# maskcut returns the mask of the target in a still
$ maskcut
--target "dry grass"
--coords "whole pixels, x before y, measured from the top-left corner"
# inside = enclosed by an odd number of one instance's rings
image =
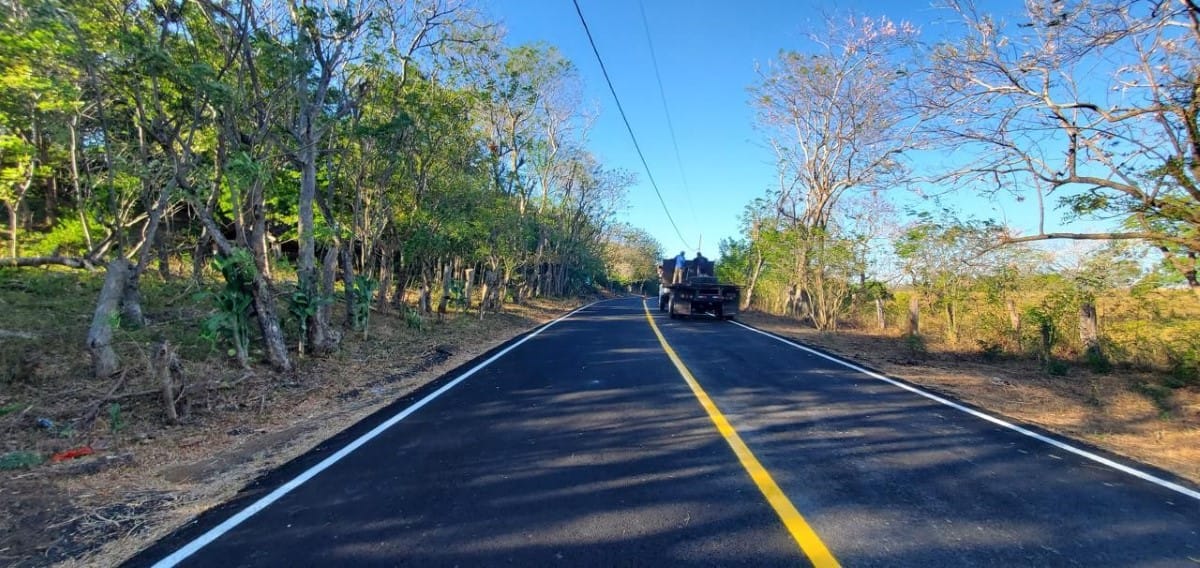
[[[987,362],[978,353],[936,344],[929,345],[924,354],[916,352],[899,336],[850,331],[833,334],[818,332],[792,319],[748,312],[741,316],[746,323],[858,361],[880,371],[1024,423],[1036,425],[1157,467],[1200,484],[1200,390],[1196,386],[1172,389],[1159,389],[1163,377],[1149,372],[1119,369],[1106,374],[1092,373],[1082,365],[1072,366],[1067,376],[1051,376],[1035,361],[1011,357]]]
[[[203,511],[227,500],[253,479],[308,450],[380,408],[510,338],[565,312],[580,302],[536,300],[481,319],[477,315],[449,314],[443,322],[427,321],[422,331],[410,328],[396,314],[373,315],[370,339],[348,335],[340,352],[326,359],[301,359],[296,373],[282,377],[262,367],[245,371],[206,351],[203,345],[182,345],[185,375],[209,386],[191,401],[191,414],[179,425],[168,425],[142,351],[155,332],[122,335],[120,348],[127,370],[118,383],[86,380],[89,363],[77,340],[86,327],[92,283],[68,284],[85,292],[78,304],[28,296],[31,290],[12,290],[0,295],[0,306],[28,316],[25,321],[7,321],[3,327],[38,336],[39,344],[0,344],[5,356],[25,365],[0,382],[0,420],[0,454],[16,450],[33,451],[43,456],[87,443],[98,453],[85,459],[0,472],[0,566],[108,566],[117,564]],[[198,314],[183,313],[195,309],[174,307],[182,292],[174,290],[149,312],[152,321],[194,322]],[[107,413],[109,393],[119,397],[120,413]],[[38,425],[37,417],[55,422],[52,431]],[[89,413],[98,415],[90,424],[78,420]],[[15,279],[0,282],[20,288]],[[53,313],[53,321],[38,322]]]

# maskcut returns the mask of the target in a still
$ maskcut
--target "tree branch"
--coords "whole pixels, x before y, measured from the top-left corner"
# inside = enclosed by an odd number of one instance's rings
[[[1129,233],[1114,232],[1110,233],[1044,233],[1020,237],[1001,236],[1000,244],[1015,244],[1056,239],[1079,240],[1143,240],[1155,242],[1165,242],[1179,245],[1191,250],[1200,249],[1200,243],[1192,240],[1154,233]]]
[[[51,265],[60,265],[78,269],[95,270],[95,266],[91,260],[86,258],[57,256],[46,257],[30,257],[8,258],[0,259],[0,266],[15,267],[33,267]]]

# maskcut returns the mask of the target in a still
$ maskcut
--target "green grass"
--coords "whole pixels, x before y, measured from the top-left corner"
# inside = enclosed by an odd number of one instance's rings
[[[99,291],[103,284],[104,272],[60,269],[0,269],[0,309],[4,314],[0,329],[9,333],[0,343],[0,385],[36,379],[30,372],[36,362],[67,361],[77,373],[85,373],[90,361],[85,344]],[[218,355],[200,335],[200,323],[208,314],[209,305],[192,299],[198,288],[183,278],[162,282],[156,272],[148,272],[142,277],[141,286],[143,310],[149,320],[147,327],[135,328],[122,321],[114,331],[113,345],[124,366],[142,365],[152,344],[168,339],[185,359],[196,361]]]

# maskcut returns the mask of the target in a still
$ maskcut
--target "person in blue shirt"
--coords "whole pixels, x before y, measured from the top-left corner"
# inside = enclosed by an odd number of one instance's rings
[[[685,252],[681,251],[675,259],[675,267],[673,277],[673,284],[677,284],[682,282],[684,270],[686,262]]]

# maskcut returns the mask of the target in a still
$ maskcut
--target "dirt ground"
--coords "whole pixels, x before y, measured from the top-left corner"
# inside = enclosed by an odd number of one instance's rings
[[[21,410],[0,416],[0,454],[19,447],[45,456],[87,443],[96,453],[77,459],[0,472],[0,566],[114,566],[203,511],[229,499],[253,479],[299,455],[389,403],[505,341],[580,305],[580,300],[552,301],[537,300],[479,320],[475,314],[449,314],[443,322],[427,321],[423,330],[410,329],[395,315],[377,314],[368,340],[349,336],[340,352],[330,358],[300,360],[297,373],[281,377],[264,368],[243,369],[184,362],[185,376],[201,377],[218,385],[191,403],[191,413],[178,425],[167,424],[159,394],[128,386],[145,384],[144,370],[135,368],[121,379],[126,386],[92,386],[71,378],[86,370],[86,361],[63,362],[63,370],[40,369],[39,375],[61,380],[12,384],[0,393],[0,408],[13,408],[13,401],[34,401]],[[85,414],[110,392],[133,392],[120,400],[121,414],[106,412],[103,403],[85,432],[62,432],[67,417]],[[38,418],[60,417],[52,427]]]
[[[795,319],[746,312],[739,317],[745,323],[828,351],[867,365],[872,369],[1006,417],[1058,433],[1159,468],[1200,484],[1200,389],[1189,387],[1170,389],[1159,387],[1160,377],[1152,373],[1119,368],[1099,375],[1080,365],[1071,366],[1066,376],[1051,376],[1035,361],[1011,357],[988,361],[980,353],[930,343],[923,352],[913,349],[902,337],[851,331],[825,334],[798,323]]]
[[[297,373],[281,377],[261,367],[247,371],[231,366],[184,362],[184,375],[210,382],[204,396],[191,401],[191,413],[178,425],[167,425],[161,402],[137,364],[115,384],[97,384],[75,378],[87,370],[87,358],[65,357],[59,368],[37,368],[38,382],[13,382],[0,392],[0,409],[21,407],[0,416],[0,453],[29,448],[45,456],[87,443],[96,454],[72,460],[0,472],[0,566],[110,566],[119,563],[203,511],[229,499],[256,477],[304,452],[390,402],[506,340],[579,305],[579,300],[554,302],[536,301],[481,320],[474,315],[450,314],[444,322],[427,322],[422,330],[409,329],[397,315],[376,315],[369,338],[347,337],[340,352],[330,358],[301,360]],[[1074,367],[1066,377],[1049,377],[1035,362],[1012,360],[985,362],[976,354],[933,347],[917,357],[901,338],[849,332],[822,335],[791,320],[751,313],[741,316],[744,322],[847,356],[883,372],[1015,419],[1074,437],[1200,483],[1200,395],[1195,388],[1175,389],[1168,398],[1147,396],[1145,388],[1155,377],[1120,370],[1100,376]],[[121,413],[105,412],[113,393],[120,392]],[[75,417],[82,431],[65,431],[65,417]]]

